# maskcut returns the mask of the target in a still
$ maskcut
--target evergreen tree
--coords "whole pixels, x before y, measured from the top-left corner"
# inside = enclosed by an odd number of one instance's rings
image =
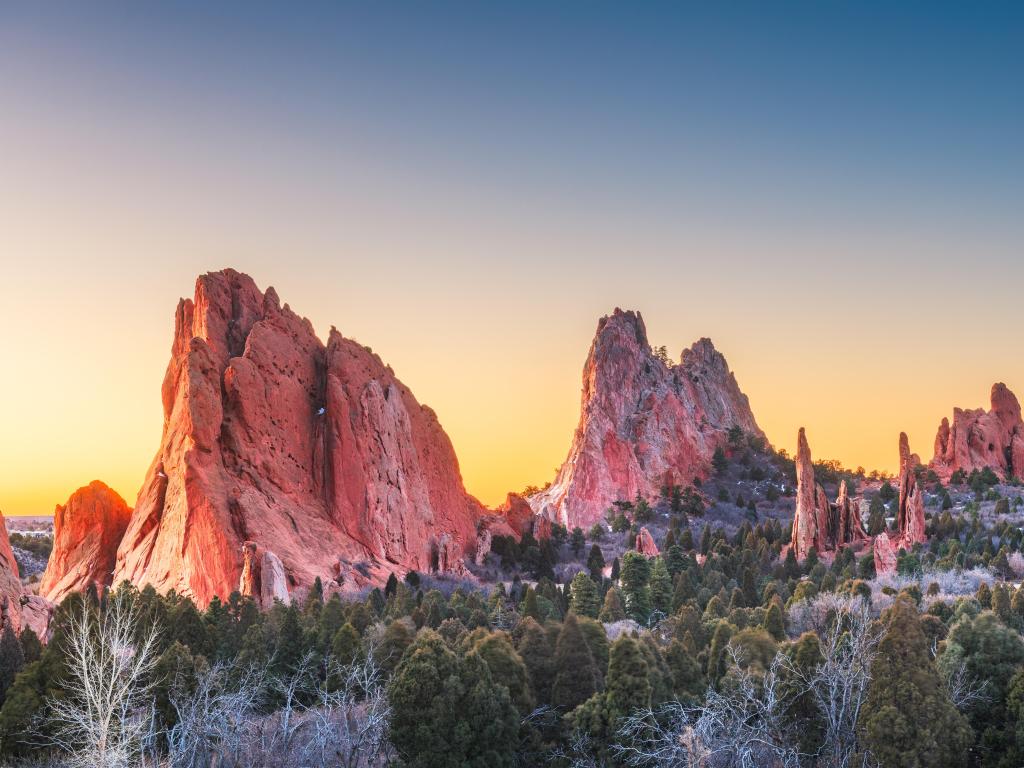
[[[641,624],[646,624],[651,610],[651,599],[648,584],[650,577],[650,563],[644,555],[634,551],[629,551],[624,554],[621,578],[622,588],[626,612],[629,617]]]
[[[680,640],[672,639],[665,657],[671,674],[673,693],[683,703],[689,705],[696,704],[705,691],[706,687],[706,682],[699,664],[696,659]]]
[[[534,709],[534,699],[529,682],[528,672],[523,660],[513,647],[506,634],[502,632],[488,632],[477,640],[471,649],[486,662],[494,682],[507,688],[513,704],[524,717]]]
[[[25,665],[25,656],[22,646],[14,632],[10,621],[8,621],[0,637],[0,705],[3,702],[17,675]]]
[[[597,590],[593,580],[586,574],[580,571],[573,579],[570,586],[571,597],[570,602],[570,609],[578,615],[597,618],[599,607]]]
[[[338,664],[348,665],[361,656],[361,638],[351,623],[346,622],[335,632],[330,644],[331,655]]]
[[[597,690],[597,676],[593,657],[575,615],[570,613],[565,620],[558,638],[555,653],[555,676],[552,689],[552,704],[567,713],[588,699]]]
[[[600,622],[613,623],[625,619],[626,615],[617,589],[613,587],[606,592],[602,609],[599,616]]]
[[[664,617],[670,616],[672,609],[673,587],[670,575],[664,559],[659,557],[653,560],[650,573],[649,589],[651,606],[653,610],[658,611]]]
[[[531,617],[539,621],[542,619],[541,613],[538,604],[536,592],[533,588],[527,587],[524,599],[520,611],[523,616]]]
[[[591,546],[587,561],[587,566],[591,576],[594,581],[599,583],[603,577],[603,570],[605,566],[605,562],[601,548],[596,543]]]
[[[889,610],[886,621],[886,631],[873,664],[866,700],[860,714],[859,723],[865,745],[883,768],[908,768],[958,766],[964,765],[971,740],[971,731],[966,721],[950,702],[936,668],[929,656],[928,644],[914,602],[900,597]]]
[[[406,649],[412,644],[415,634],[415,629],[408,618],[393,620],[385,629],[377,646],[373,651],[374,659],[386,677],[390,675],[398,665]]]
[[[649,708],[652,702],[652,689],[649,678],[649,669],[639,642],[628,636],[622,635],[611,646],[605,693],[607,719],[612,728],[622,718],[630,715],[637,710]]]
[[[554,650],[547,634],[534,619],[527,617],[521,623],[519,629],[521,633],[517,651],[526,667],[535,702],[539,705],[549,704],[551,700],[551,692],[554,670]]]
[[[403,658],[387,689],[392,711],[389,737],[398,755],[407,768],[460,768],[464,766],[513,768],[520,720],[505,687],[494,682],[487,664],[476,652],[469,652],[464,659],[456,655],[433,630],[423,630]]]

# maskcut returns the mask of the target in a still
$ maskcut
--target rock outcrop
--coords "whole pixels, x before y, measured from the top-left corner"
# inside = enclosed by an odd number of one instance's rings
[[[383,581],[390,572],[462,570],[464,557],[473,555],[482,508],[464,489],[453,449],[432,410],[420,404],[373,352],[332,329],[325,345],[317,338],[309,321],[281,305],[273,288],[261,293],[252,279],[231,269],[199,277],[193,300],[182,299],[177,308],[171,357],[163,384],[164,433],[118,550],[113,578],[189,595],[201,606],[240,587],[264,601],[305,589],[319,576],[329,588],[343,589]]]
[[[1015,395],[1001,382],[992,386],[990,398],[991,410],[954,408],[953,420],[943,419],[935,439],[935,452],[930,467],[945,481],[959,469],[967,473],[989,467],[1002,479],[1024,474],[1024,424],[1021,413],[1021,407]]]
[[[131,516],[131,510],[119,495],[100,481],[93,482],[75,491],[63,506],[57,505],[54,514],[54,542],[53,549],[40,583],[39,594],[54,603],[59,603],[70,593],[81,591],[94,584],[101,588],[110,583],[116,560],[117,549]]]
[[[0,631],[10,624],[15,632],[19,633],[25,628],[31,628],[39,638],[45,642],[48,638],[50,620],[54,607],[52,603],[41,597],[26,591],[21,583],[19,569],[10,542],[4,518],[0,512]]]
[[[635,538],[635,551],[650,558],[659,556],[659,550],[649,530],[642,526]]]
[[[601,319],[583,370],[581,417],[567,458],[550,487],[529,499],[533,511],[569,527],[588,527],[602,518],[613,501],[656,495],[665,484],[686,484],[708,475],[714,451],[725,444],[731,427],[764,437],[725,360],[708,339],[702,339],[683,352],[680,363],[674,365],[652,351],[640,313],[618,310]]]
[[[23,592],[18,565],[12,550],[4,518],[0,512],[0,629],[10,621],[17,631],[21,626],[21,611],[20,602]]]
[[[916,470],[920,465],[920,461],[916,454],[910,453],[908,437],[902,432],[899,439],[900,471],[898,482],[899,491],[896,516],[897,532],[891,536],[885,532],[875,537],[873,547],[876,575],[894,574],[897,566],[898,554],[900,550],[910,551],[916,544],[927,542],[925,511],[923,490],[917,480]]]
[[[844,546],[868,539],[863,527],[858,506],[849,497],[846,482],[842,481],[836,503],[830,503],[824,489],[815,479],[812,457],[804,428],[799,428],[796,461],[797,497],[790,544],[798,560],[804,559],[813,547],[820,555]]]

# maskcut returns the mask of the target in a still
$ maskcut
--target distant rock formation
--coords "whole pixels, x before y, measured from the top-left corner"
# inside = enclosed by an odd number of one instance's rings
[[[1021,413],[1021,407],[1015,395],[1002,382],[992,385],[990,400],[992,409],[987,412],[982,409],[966,410],[955,407],[952,423],[944,417],[939,428],[935,442],[935,452],[930,466],[941,479],[946,480],[959,469],[965,472],[990,468],[1002,479],[1024,474],[1024,424]]]
[[[118,494],[100,481],[93,482],[75,491],[63,506],[57,505],[54,514],[54,540],[53,549],[40,583],[40,596],[59,604],[68,594],[81,591],[94,584],[101,588],[110,583],[116,560],[117,549],[131,516],[131,509]]]
[[[384,581],[389,573],[409,570],[462,572],[464,557],[474,555],[483,508],[464,490],[455,454],[433,411],[419,403],[376,354],[332,329],[325,346],[316,336],[310,323],[281,304],[272,287],[263,294],[250,277],[230,269],[200,276],[193,300],[182,299],[177,308],[171,358],[163,384],[164,427],[160,447],[148,472],[116,556],[113,579],[188,595],[202,606],[239,588],[266,603],[309,587],[317,576],[329,587],[345,589]]]
[[[897,532],[892,536],[884,532],[874,538],[873,549],[876,574],[881,575],[895,573],[899,550],[910,551],[915,544],[927,542],[923,490],[917,480],[916,469],[921,464],[917,455],[910,452],[908,438],[905,433],[901,433],[899,439],[900,471],[898,482],[899,491],[896,516]]]
[[[640,313],[616,309],[612,315],[601,318],[583,370],[581,417],[567,458],[550,487],[528,499],[535,512],[569,527],[587,527],[600,520],[615,500],[632,500],[636,495],[653,496],[666,484],[686,484],[708,475],[714,450],[725,445],[729,428],[738,427],[747,433],[764,437],[726,361],[708,339],[702,339],[683,352],[680,363],[674,366],[652,351]]]
[[[650,558],[659,556],[659,550],[649,530],[645,527],[641,527],[640,531],[635,538],[635,551]]]
[[[858,508],[849,497],[845,480],[841,483],[836,504],[829,503],[825,490],[815,479],[812,457],[804,428],[799,428],[796,461],[797,493],[796,509],[792,525],[791,546],[798,560],[804,559],[813,547],[819,554],[836,550],[840,547],[867,539]]]
[[[53,611],[53,604],[41,597],[30,593],[24,589],[20,579],[19,569],[11,547],[5,519],[0,512],[0,630],[11,624],[15,632],[19,633],[25,628],[31,628],[41,640],[46,641],[48,637],[48,627]]]

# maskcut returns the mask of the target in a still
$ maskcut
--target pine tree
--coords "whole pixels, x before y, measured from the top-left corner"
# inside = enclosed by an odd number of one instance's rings
[[[591,546],[587,561],[587,566],[592,578],[596,582],[600,582],[603,577],[603,570],[605,566],[605,562],[601,548],[596,543]]]
[[[651,605],[652,609],[659,612],[666,617],[670,615],[672,611],[673,587],[665,561],[659,557],[654,560],[651,569],[649,588]]]
[[[389,676],[395,670],[408,646],[412,644],[415,634],[415,630],[408,618],[393,620],[385,629],[377,646],[373,650],[374,659],[385,675]]]
[[[15,678],[25,665],[25,656],[22,646],[14,632],[10,622],[7,622],[0,637],[0,705],[3,702]]]
[[[506,688],[494,682],[487,663],[475,652],[468,653],[465,658],[458,657],[434,631],[423,630],[402,660],[388,686],[388,698],[392,708],[389,737],[399,757],[408,768],[457,768],[461,766],[496,766],[500,768],[513,768],[519,729],[519,718]]]
[[[526,667],[531,687],[536,703],[542,705],[550,703],[554,669],[554,651],[546,633],[533,618],[527,617],[521,623],[519,629],[521,638],[517,650]]]
[[[929,648],[914,602],[900,596],[888,611],[886,630],[873,663],[866,700],[860,714],[859,723],[865,745],[884,768],[906,768],[960,766],[965,763],[972,737],[970,727],[950,701],[936,668],[929,655]]]
[[[588,699],[596,690],[596,670],[593,658],[575,615],[570,613],[565,620],[558,638],[555,654],[555,676],[552,689],[552,704],[567,713]]]
[[[648,583],[650,579],[650,563],[644,555],[634,551],[629,551],[624,554],[621,578],[623,594],[627,616],[641,624],[646,624],[651,611],[651,598]]]
[[[338,664],[348,665],[361,656],[361,638],[351,623],[345,622],[335,633],[330,644],[331,655]]]
[[[597,590],[593,581],[587,574],[580,572],[573,578],[570,588],[571,595],[570,604],[570,609],[578,615],[597,618],[599,607]]]
[[[486,663],[495,683],[505,686],[509,692],[512,702],[523,717],[534,709],[534,699],[529,682],[528,672],[523,660],[513,647],[506,634],[502,632],[490,632],[478,639],[472,648]]]
[[[706,682],[699,664],[696,659],[681,641],[677,639],[672,639],[665,657],[671,673],[673,692],[678,699],[685,704],[696,704],[706,689]]]
[[[622,718],[630,715],[637,710],[650,708],[652,700],[652,689],[649,679],[649,669],[639,642],[628,636],[622,635],[611,646],[605,694],[607,719],[612,728]]]
[[[612,586],[606,593],[602,609],[599,616],[600,621],[607,623],[613,623],[627,618],[617,589]]]
[[[520,611],[523,616],[527,616],[539,621],[542,619],[535,590],[528,586],[524,598]]]

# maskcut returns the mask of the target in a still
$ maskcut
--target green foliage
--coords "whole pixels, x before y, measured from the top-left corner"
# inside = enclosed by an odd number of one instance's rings
[[[634,551],[627,551],[623,557],[621,575],[622,589],[627,616],[642,624],[646,623],[651,611],[651,598],[648,586],[651,574],[650,563],[644,555]]]
[[[580,572],[574,577],[570,586],[570,609],[578,615],[597,618],[599,610],[599,596],[593,580],[587,574]]]
[[[570,613],[566,618],[559,634],[555,652],[555,676],[552,689],[552,704],[567,713],[588,699],[597,689],[597,672],[593,657],[575,614]]]
[[[858,721],[864,743],[883,768],[916,768],[920,766],[963,766],[972,738],[970,726],[949,700],[938,671],[929,655],[929,648],[915,605],[909,600],[897,599],[886,617],[886,631],[873,664],[867,698]]]
[[[443,768],[499,766],[505,768],[513,766],[518,733],[518,717],[507,688],[494,682],[487,663],[474,651],[463,658],[455,654],[435,632],[424,629],[409,648],[397,668],[388,688],[392,712],[390,739],[403,764],[412,768]]]

